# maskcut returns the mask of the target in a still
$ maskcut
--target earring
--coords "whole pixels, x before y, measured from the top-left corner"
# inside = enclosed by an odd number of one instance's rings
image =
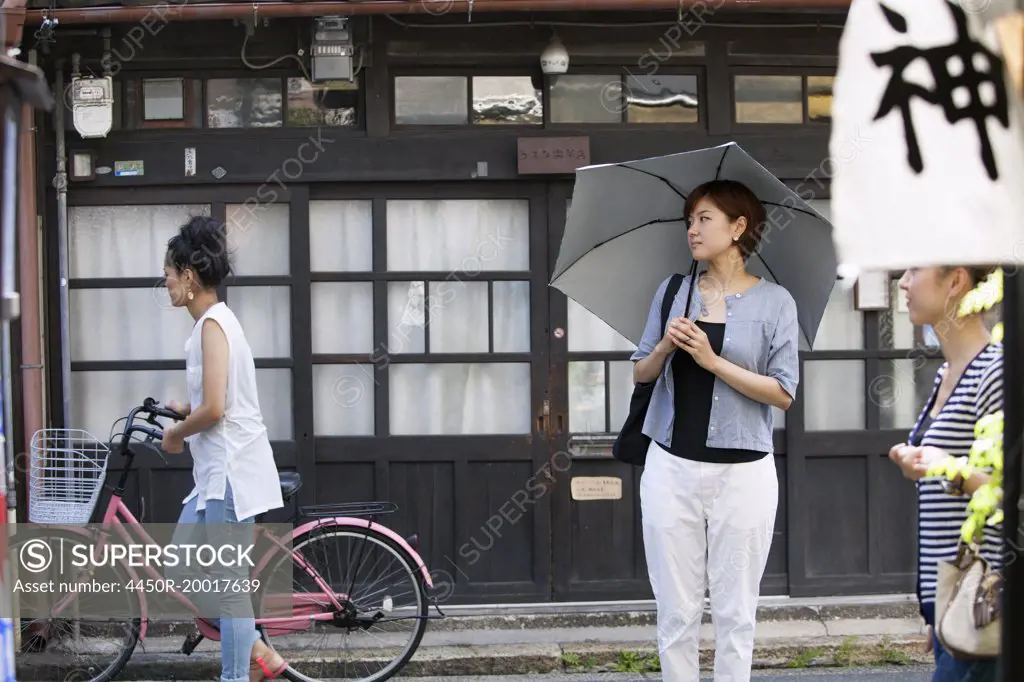
[[[194,294],[190,289],[187,294],[187,298],[190,302],[191,301],[194,299]]]

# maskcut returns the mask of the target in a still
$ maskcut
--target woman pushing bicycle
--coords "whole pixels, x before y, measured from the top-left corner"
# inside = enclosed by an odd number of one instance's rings
[[[168,242],[164,268],[165,282],[172,305],[186,308],[196,322],[185,346],[188,404],[169,402],[167,406],[184,415],[185,419],[164,429],[162,449],[171,454],[181,453],[187,440],[193,460],[194,490],[184,499],[174,542],[206,532],[203,526],[222,530],[226,524],[253,524],[257,515],[283,506],[279,477],[259,405],[253,355],[236,315],[217,297],[216,288],[231,272],[226,233],[222,225],[211,217],[193,217]],[[233,616],[207,619],[221,632],[221,682],[254,682],[279,676],[287,666],[283,658],[267,646],[257,632],[248,594],[227,592],[220,599],[217,613]]]

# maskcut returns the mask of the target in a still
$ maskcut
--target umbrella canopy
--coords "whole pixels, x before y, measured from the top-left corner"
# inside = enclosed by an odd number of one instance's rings
[[[830,223],[734,142],[712,148],[622,163],[590,166],[579,169],[551,286],[557,288],[635,344],[641,340],[649,305],[658,284],[671,274],[688,272],[692,262],[686,234],[687,226],[682,214],[686,196],[702,183],[716,179],[741,181],[763,201],[768,217],[760,249],[748,259],[748,272],[785,287],[796,300],[802,345],[811,347],[837,276],[837,260]]]

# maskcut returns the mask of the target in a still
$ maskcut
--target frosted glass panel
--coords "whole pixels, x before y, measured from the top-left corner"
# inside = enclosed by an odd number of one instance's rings
[[[256,368],[256,378],[260,409],[271,440],[291,440],[293,435],[292,374],[290,369],[282,369]]]
[[[578,351],[635,351],[636,346],[586,309],[571,299],[567,299],[568,307],[568,348],[569,352]]]
[[[431,353],[488,353],[489,346],[488,286],[486,282],[432,282],[428,283],[428,305],[429,349]]]
[[[863,313],[854,308],[853,288],[846,289],[838,281],[833,288],[813,345],[813,350],[859,350],[864,348]]]
[[[178,370],[100,371],[76,371],[71,373],[71,421],[75,428],[82,428],[104,443],[109,443],[109,436],[115,421],[126,416],[131,409],[141,405],[148,396],[164,403],[173,399],[183,402],[187,401],[185,370]],[[123,420],[117,427],[123,431],[124,425]]]
[[[290,286],[234,286],[227,289],[228,304],[239,320],[255,358],[274,358],[291,357],[291,349]]]
[[[118,289],[71,289],[70,294],[70,336],[72,361],[185,360],[184,344],[191,332],[194,321],[184,308],[172,308],[165,286],[148,288]]]
[[[425,300],[423,282],[389,282],[388,287],[388,326],[389,332],[386,349],[382,349],[389,353],[425,353]]]
[[[826,361],[808,361],[804,363],[804,393],[803,397],[806,431],[861,430],[865,428],[865,397],[864,360],[830,360]]]
[[[530,283],[526,281],[497,281],[492,284],[493,309],[492,313],[494,330],[494,352],[529,352],[531,323],[530,318]]]
[[[604,362],[598,361],[570,362],[568,367],[569,381],[568,389],[569,397],[569,428],[571,433],[602,433],[607,432],[605,413],[605,373]]]
[[[387,202],[387,267],[393,271],[444,271],[458,277],[459,273],[474,274],[481,271],[529,271],[529,204],[527,200],[493,200],[391,200]]]
[[[373,350],[373,286],[371,282],[313,282],[311,289],[312,353],[368,353]]]
[[[162,276],[168,240],[194,215],[209,215],[209,205],[145,205],[141,206],[74,206],[68,208],[69,272],[71,278],[107,278],[152,277],[155,281]]]
[[[531,430],[531,388],[530,367],[529,363],[447,364],[391,364],[388,370],[389,382],[390,429],[393,435],[528,434]]]
[[[233,259],[233,273],[237,275],[287,275],[290,271],[289,205],[280,203],[254,206],[250,205],[227,205],[228,239]]]
[[[630,361],[609,362],[609,374],[610,394],[608,398],[609,402],[609,419],[608,430],[612,432],[619,432],[628,415],[630,402],[634,385],[632,376],[634,363]]]
[[[909,429],[914,426],[933,389],[935,378],[943,360],[937,358],[927,359],[915,353],[914,357],[888,361],[882,361],[882,374],[873,381],[869,389],[869,398],[880,406],[880,425],[882,429],[891,428]]]
[[[355,436],[374,435],[374,383],[372,365],[326,365],[318,364],[313,366],[314,420],[314,433],[318,436]]]
[[[369,200],[314,200],[309,202],[311,271],[315,272],[372,271],[372,206]]]

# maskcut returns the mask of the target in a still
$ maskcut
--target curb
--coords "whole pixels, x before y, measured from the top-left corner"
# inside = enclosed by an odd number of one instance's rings
[[[402,671],[402,676],[517,675],[537,675],[568,672],[655,672],[658,668],[655,648],[634,643],[618,644],[600,644],[581,642],[568,644],[520,644],[477,646],[442,646],[421,648]],[[924,652],[925,637],[921,636],[852,636],[784,639],[759,644],[755,652],[754,669],[841,667],[845,666],[882,665],[902,666],[931,660],[931,655]],[[219,651],[194,652],[190,657],[174,654],[151,654],[138,650],[118,676],[118,680],[216,680],[220,673]],[[346,673],[339,662],[310,656],[303,672],[323,679],[341,677]],[[19,661],[16,679],[28,682],[54,679],[52,671],[42,665],[30,667]],[[710,671],[714,656],[713,642],[702,642],[700,649],[701,668]],[[365,660],[355,660],[352,665],[372,664],[374,659],[368,655]]]
[[[577,628],[656,626],[656,612],[652,609],[639,610],[562,613],[495,613],[464,615],[451,612],[446,618],[429,621],[428,632],[447,632],[485,630],[566,629]],[[758,607],[757,622],[831,621],[840,620],[893,619],[919,619],[919,611],[916,602],[902,601],[880,603],[814,604],[790,603],[764,604]],[[148,628],[147,637],[171,636],[183,638],[195,630],[192,620],[151,622]],[[706,608],[701,621],[705,624],[711,623],[710,611]],[[442,605],[442,611],[449,611]]]

